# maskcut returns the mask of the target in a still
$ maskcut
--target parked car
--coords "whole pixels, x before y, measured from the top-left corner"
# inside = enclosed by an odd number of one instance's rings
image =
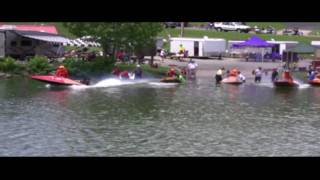
[[[302,36],[303,34],[303,32],[300,32],[298,28],[288,29],[287,28],[282,32],[284,36],[285,35],[295,35]]]
[[[258,28],[256,25],[253,29],[253,31],[257,34],[276,34],[276,32],[274,28],[270,26],[269,26],[266,28]]]
[[[236,22],[221,22],[217,23],[214,23],[214,28],[218,31],[232,31],[243,32],[248,33],[251,29],[251,27],[243,24],[244,23]]]

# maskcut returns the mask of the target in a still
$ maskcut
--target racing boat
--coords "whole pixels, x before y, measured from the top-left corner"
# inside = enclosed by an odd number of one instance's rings
[[[229,76],[231,77],[224,78],[221,82],[226,84],[230,84],[239,85],[243,83],[243,81],[240,81],[237,77],[233,76]]]
[[[309,80],[308,83],[313,86],[320,86],[320,79],[316,78],[313,80]]]
[[[277,87],[298,87],[299,85],[299,83],[295,81],[291,81],[284,79],[280,80],[278,80],[274,81],[274,86]]]
[[[171,83],[179,83],[182,81],[175,77],[165,77],[161,79],[160,82]]]

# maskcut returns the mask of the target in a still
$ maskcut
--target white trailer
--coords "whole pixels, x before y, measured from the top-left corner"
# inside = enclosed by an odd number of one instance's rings
[[[179,50],[181,43],[187,52],[188,50],[188,55],[191,57],[207,57],[218,56],[224,54],[226,50],[226,40],[224,39],[217,39],[209,38],[203,37],[205,38],[171,38],[170,41],[170,53],[177,53],[180,51]]]
[[[278,52],[281,56],[285,50],[296,46],[299,43],[296,41],[266,41],[269,43],[275,44],[274,50],[276,51],[274,52]]]
[[[311,41],[311,45],[318,48],[319,46],[320,48],[320,41]]]

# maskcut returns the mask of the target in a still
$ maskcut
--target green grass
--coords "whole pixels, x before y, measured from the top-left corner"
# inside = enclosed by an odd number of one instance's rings
[[[186,29],[184,33],[184,37],[200,37],[207,36],[211,38],[223,38],[227,40],[244,40],[252,36],[252,34],[241,33],[235,32],[221,32],[202,30],[194,30]],[[276,40],[291,41],[297,41],[306,43],[310,43],[313,40],[320,40],[320,37],[315,37],[293,36],[272,35],[266,34],[260,34],[256,35],[266,40],[271,40],[271,38]],[[69,38],[76,38],[76,36],[69,32],[67,28],[64,27],[62,22],[11,22],[5,24],[36,24],[55,25],[57,29],[59,34]],[[247,24],[253,27],[255,24],[259,27],[273,26],[276,29],[281,29],[285,28],[285,24],[280,22],[248,22]],[[173,29],[167,28],[169,29],[163,29],[165,30],[159,34],[163,37],[168,39],[168,33],[173,37],[179,37],[180,29]],[[190,22],[189,24],[197,26],[206,25],[208,22]],[[316,30],[312,33],[316,34],[318,32],[320,36],[320,30]]]
[[[206,30],[195,30],[185,29],[184,33],[184,37],[195,37],[202,38],[203,36],[207,36],[210,38],[223,38],[227,40],[245,40],[249,38],[255,34],[244,33],[232,32],[221,32]],[[270,40],[272,39],[282,41],[297,41],[307,43],[309,44],[312,40],[320,40],[320,37],[315,37],[295,36],[286,36],[280,35],[262,34],[258,34],[257,36],[262,38],[265,40]],[[172,38],[173,37],[179,37],[180,31],[180,29],[165,29],[164,31],[160,33],[160,37],[168,38],[168,34],[170,34]]]
[[[320,29],[316,29],[314,30],[309,34],[315,36],[320,36]]]

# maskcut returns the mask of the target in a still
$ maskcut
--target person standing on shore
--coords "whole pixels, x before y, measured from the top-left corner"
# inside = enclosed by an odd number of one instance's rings
[[[277,80],[278,78],[278,73],[277,69],[273,69],[273,71],[271,77],[271,81],[273,82]]]
[[[198,66],[198,64],[194,62],[191,58],[187,66],[187,71],[188,69],[187,73],[189,78],[195,78],[196,74],[196,69]]]
[[[215,76],[216,81],[216,85],[221,83],[224,69],[224,66],[223,68],[219,68]]]
[[[142,77],[142,70],[139,64],[136,66],[135,72],[134,70],[135,77],[141,79]]]
[[[258,68],[255,70],[254,70],[253,74],[254,72],[255,78],[255,83],[260,83],[261,82],[262,74],[262,68],[260,67]]]
[[[163,49],[161,49],[160,54],[161,60],[163,64],[164,62],[165,54],[165,50]]]
[[[244,75],[239,71],[238,72],[238,80],[239,80],[244,83],[246,82],[246,79]]]

